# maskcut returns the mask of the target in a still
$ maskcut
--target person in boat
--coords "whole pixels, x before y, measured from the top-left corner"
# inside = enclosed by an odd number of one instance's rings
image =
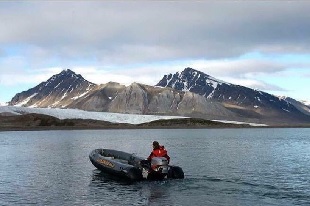
[[[167,151],[164,147],[164,146],[159,145],[159,142],[155,141],[153,143],[153,150],[147,159],[149,162],[154,157],[164,157],[168,160],[168,164],[170,162],[170,158],[168,154],[167,155]]]
[[[154,157],[165,157],[167,160],[169,165],[170,159],[170,158],[168,154],[167,155],[167,150],[156,141],[154,141],[153,144],[153,150],[146,160],[143,160],[140,162],[142,166],[146,167],[147,168],[151,168],[151,159]]]

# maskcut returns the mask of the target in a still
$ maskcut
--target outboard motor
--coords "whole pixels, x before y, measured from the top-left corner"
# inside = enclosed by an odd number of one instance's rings
[[[167,174],[169,169],[168,162],[168,160],[164,157],[155,157],[151,159],[151,167],[153,171],[158,172],[162,174]]]

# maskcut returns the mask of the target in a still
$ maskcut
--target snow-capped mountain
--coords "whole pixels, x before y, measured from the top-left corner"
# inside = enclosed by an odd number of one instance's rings
[[[41,83],[35,87],[23,92],[16,94],[12,99],[8,105],[14,105],[32,107],[67,107],[71,104],[76,100],[87,95],[91,91],[95,88],[96,85],[86,80],[81,76],[68,69],[61,71],[61,73],[54,75],[46,81]]]
[[[35,87],[26,91],[16,94],[11,101],[10,105],[30,107],[47,108],[73,108],[91,111],[137,114],[175,115],[183,115],[194,117],[206,117],[216,119],[224,119],[235,120],[236,115],[221,104],[217,102],[212,102],[205,98],[197,94],[186,91],[179,91],[169,88],[160,88],[137,83],[133,83],[126,87],[118,83],[110,82],[106,84],[96,85],[86,80],[80,75],[75,74],[72,70],[65,70],[60,73],[51,77],[51,78]]]
[[[195,70],[191,68],[185,68],[182,72],[178,72],[174,74],[164,75],[164,77],[159,82],[156,86],[167,87],[168,87],[183,91],[191,91],[195,93],[199,94],[205,97],[210,98],[217,96],[215,93],[218,86],[223,84],[230,85],[230,84],[214,78],[210,76],[199,71]]]
[[[70,70],[64,70],[60,73],[53,76],[46,81],[41,83],[35,87],[17,94],[12,99],[8,105],[17,106],[47,108],[69,108],[80,109],[90,111],[107,112],[131,114],[164,115],[172,115],[203,118],[206,119],[229,120],[245,122],[264,123],[271,125],[292,122],[310,122],[310,115],[300,112],[293,104],[286,100],[267,93],[236,85],[219,80],[194,69],[186,68],[184,71],[174,74],[165,75],[161,81],[155,86],[144,85],[137,83],[133,83],[127,87],[118,83],[112,82],[100,85],[97,85],[86,80],[80,75]]]
[[[156,86],[173,88],[182,91],[190,91],[211,100],[220,102],[227,108],[242,116],[250,116],[259,118],[262,116],[272,116],[281,118],[284,116],[289,117],[298,116],[298,117],[302,116],[300,111],[292,104],[284,99],[267,93],[242,86],[232,84],[219,80],[204,73],[190,68],[185,68],[182,72],[178,72],[174,74],[165,75]]]

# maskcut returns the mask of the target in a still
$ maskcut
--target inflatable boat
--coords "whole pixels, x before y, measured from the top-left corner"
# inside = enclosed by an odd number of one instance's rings
[[[148,162],[142,158],[132,154],[121,151],[114,150],[108,149],[96,149],[91,152],[89,156],[90,160],[94,166],[103,172],[110,174],[133,181],[138,181],[146,179],[149,180],[175,179],[184,179],[184,173],[181,167],[169,165],[167,159],[163,157],[156,157],[151,160],[151,162]]]

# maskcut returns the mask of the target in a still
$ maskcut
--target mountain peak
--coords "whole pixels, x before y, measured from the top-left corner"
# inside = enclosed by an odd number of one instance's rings
[[[61,72],[61,74],[75,74],[75,72],[71,71],[73,70],[67,69],[63,69]]]
[[[189,67],[186,67],[182,72],[178,72],[174,74],[165,75],[163,78],[156,86],[166,87],[170,87],[178,90],[187,91],[195,91],[199,89],[197,88],[203,87],[207,87],[207,91],[203,91],[203,93],[198,92],[198,94],[203,95],[204,95],[211,92],[216,88],[218,84],[229,84],[219,80],[218,80],[202,72]]]
[[[181,72],[184,73],[203,73],[190,67],[188,67],[186,68]]]
[[[84,78],[79,74],[77,74],[73,71],[69,69],[65,69],[63,70],[58,74],[53,76],[64,76],[69,77]]]
[[[69,81],[77,81],[75,80],[82,81],[87,81],[79,74],[77,74],[73,71],[69,69],[64,69],[59,73],[54,75],[47,80],[48,85],[49,84],[53,82],[57,82],[66,80]],[[88,82],[91,84],[94,84],[90,82]]]
[[[86,95],[86,94],[96,85],[84,79],[81,75],[76,73],[69,69],[64,69],[59,73],[51,77],[46,81],[41,83],[35,87],[17,94],[11,99],[10,105],[21,105],[37,107],[64,107],[68,105],[73,101],[78,98]]]

